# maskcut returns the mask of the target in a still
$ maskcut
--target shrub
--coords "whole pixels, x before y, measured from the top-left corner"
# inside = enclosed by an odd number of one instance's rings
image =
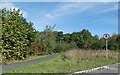
[[[35,43],[37,44],[32,44],[31,46],[31,50],[30,54],[40,55],[44,53],[44,46],[41,44]]]
[[[74,49],[77,48],[77,44],[74,42],[67,43],[65,42],[60,42],[62,43],[57,43],[55,48],[54,52],[58,52],[58,53],[62,51],[64,52],[65,51],[70,49]]]
[[[62,43],[57,43],[57,44],[54,51],[57,52],[65,51],[69,49],[70,47],[69,48],[69,43],[61,42]]]

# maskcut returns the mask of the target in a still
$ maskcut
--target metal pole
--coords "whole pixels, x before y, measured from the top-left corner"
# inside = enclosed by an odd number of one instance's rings
[[[108,58],[108,41],[106,39],[106,58]]]

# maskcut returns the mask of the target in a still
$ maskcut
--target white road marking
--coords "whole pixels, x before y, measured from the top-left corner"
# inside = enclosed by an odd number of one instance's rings
[[[74,72],[74,74],[83,73],[87,73],[93,71],[102,69],[106,69],[115,70],[117,68],[112,68],[108,67],[111,65],[106,65],[108,66],[104,66],[95,68],[89,70],[85,70],[77,72]],[[112,65],[118,65],[119,63],[115,64]]]
[[[102,66],[104,67],[99,67],[88,70],[78,71],[80,72],[74,72],[77,73],[86,73],[97,70],[102,69],[106,69],[107,68],[108,69],[110,67],[106,66]]]

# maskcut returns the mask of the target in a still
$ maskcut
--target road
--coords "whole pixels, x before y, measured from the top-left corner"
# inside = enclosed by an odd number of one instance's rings
[[[120,64],[114,64],[110,65],[107,67],[103,69],[97,70],[90,72],[91,73],[118,73],[119,67]]]
[[[2,71],[14,69],[20,67],[26,66],[27,65],[31,65],[44,62],[50,60],[55,59],[57,56],[57,54],[53,54],[55,55],[52,55],[48,57],[38,59],[25,62],[21,62],[13,64],[3,65],[2,66]],[[0,66],[1,66],[1,65],[0,64]]]
[[[118,64],[114,64],[110,65],[105,68],[97,70],[86,72],[88,73],[82,73],[78,74],[78,72],[77,75],[120,75],[120,63]],[[76,75],[76,74],[72,74],[75,75]]]

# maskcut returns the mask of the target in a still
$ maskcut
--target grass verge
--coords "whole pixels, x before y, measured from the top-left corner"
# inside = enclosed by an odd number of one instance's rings
[[[19,68],[14,69],[14,70],[5,71],[2,73],[71,73],[77,71],[89,69],[98,67],[106,65],[113,64],[118,62],[118,60],[114,58],[110,58],[110,59],[103,58],[88,60],[80,60],[80,61],[72,59],[73,60],[66,59],[61,55],[60,54],[57,56],[59,57],[53,60],[51,60],[47,62],[37,64],[33,65],[26,66]]]

